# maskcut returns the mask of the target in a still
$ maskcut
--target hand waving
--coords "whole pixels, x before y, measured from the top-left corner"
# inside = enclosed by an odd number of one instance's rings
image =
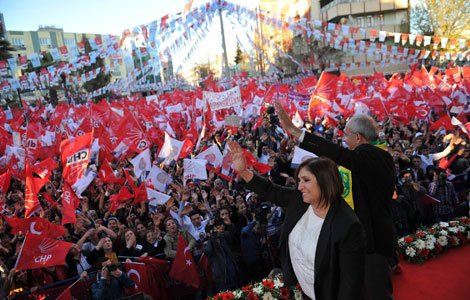
[[[230,153],[232,157],[232,165],[234,169],[243,180],[247,182],[251,181],[253,177],[253,172],[248,169],[247,168],[246,159],[242,148],[237,142],[233,141],[228,141],[228,144],[230,149]]]
[[[279,118],[281,124],[284,129],[290,134],[298,138],[301,135],[302,131],[294,125],[292,121],[289,116],[280,103],[276,101],[274,105]]]

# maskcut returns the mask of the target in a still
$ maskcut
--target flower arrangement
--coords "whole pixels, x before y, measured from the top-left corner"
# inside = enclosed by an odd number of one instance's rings
[[[439,255],[447,249],[464,245],[470,240],[470,218],[466,217],[461,217],[448,222],[441,222],[428,228],[423,228],[417,231],[413,234],[402,237],[398,241],[400,251],[405,258],[410,262],[421,263],[430,258]]]
[[[303,295],[300,287],[298,284],[297,286],[288,288],[283,286],[283,281],[281,276],[274,278],[270,278],[264,279],[260,282],[245,286],[234,291],[222,292],[217,293],[215,296],[207,298],[210,300],[225,300],[238,299],[261,300],[286,299],[287,300],[293,299],[296,300],[303,300]]]

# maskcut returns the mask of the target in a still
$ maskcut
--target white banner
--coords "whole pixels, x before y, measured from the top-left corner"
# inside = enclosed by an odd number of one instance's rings
[[[238,86],[226,91],[217,93],[215,92],[211,92],[203,91],[203,99],[209,104],[212,111],[228,108],[234,107],[242,104],[240,90]]]

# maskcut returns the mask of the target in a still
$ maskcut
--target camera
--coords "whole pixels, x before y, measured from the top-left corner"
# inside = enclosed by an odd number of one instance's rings
[[[264,202],[260,203],[260,206],[255,209],[255,218],[261,223],[259,224],[264,224],[264,225],[268,223],[267,217],[270,212],[271,212],[271,208],[270,204],[266,202]]]

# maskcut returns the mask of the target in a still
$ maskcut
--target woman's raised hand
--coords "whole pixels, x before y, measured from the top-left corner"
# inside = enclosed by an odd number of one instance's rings
[[[242,148],[237,142],[233,141],[228,141],[228,145],[230,150],[230,152],[232,159],[232,164],[233,168],[242,179],[247,182],[251,181],[253,177],[253,172],[247,168],[246,158],[245,157],[244,152]]]
[[[246,163],[246,160],[243,151],[242,147],[236,142],[234,141],[228,141],[230,152],[232,159],[232,164],[235,171],[239,173],[247,169]]]

